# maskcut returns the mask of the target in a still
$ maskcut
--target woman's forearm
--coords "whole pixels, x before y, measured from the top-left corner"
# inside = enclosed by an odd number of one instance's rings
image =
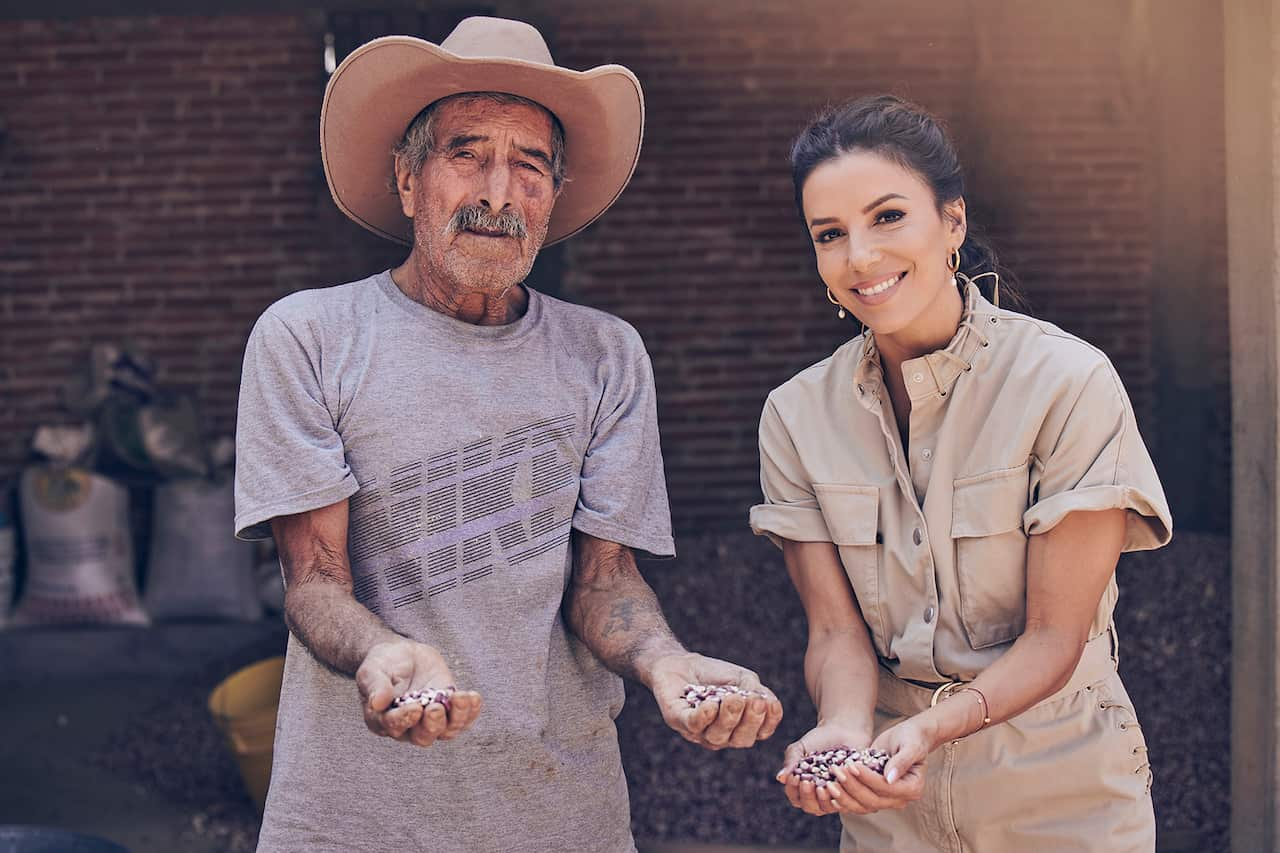
[[[985,699],[991,725],[1009,719],[1052,695],[1067,684],[1082,655],[1102,594],[1113,575],[1124,542],[1126,521],[1124,510],[1070,513],[1050,531],[1030,537],[1027,552],[1026,630],[1009,649],[971,684]],[[925,713],[933,728],[935,745],[972,733],[983,725],[983,704],[973,691],[958,692]]]
[[[1025,631],[1002,656],[969,685],[979,691],[986,704],[972,691],[957,692],[918,715],[932,734],[933,748],[973,733],[983,727],[984,713],[989,716],[991,725],[1010,719],[1054,694],[1068,682],[1084,648],[1077,632],[1042,626]]]
[[[860,627],[838,631],[824,632],[811,635],[805,658],[805,676],[808,689],[817,709],[819,723],[837,723],[865,734],[869,741],[874,729],[874,710],[877,699],[877,663],[873,653],[869,653],[866,642],[859,639],[854,632],[866,630]],[[856,747],[867,744],[849,744]]]

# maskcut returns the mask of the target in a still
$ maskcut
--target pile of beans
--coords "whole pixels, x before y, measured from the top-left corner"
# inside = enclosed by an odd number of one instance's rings
[[[822,787],[836,779],[834,771],[837,767],[855,764],[860,764],[882,774],[889,757],[886,751],[876,748],[868,748],[861,750],[844,747],[838,747],[827,750],[804,755],[792,771],[792,776],[797,776],[803,781],[810,781],[817,787]]]
[[[427,688],[420,690],[413,690],[405,693],[395,699],[390,706],[392,709],[397,708],[413,703],[419,704],[424,708],[433,703],[441,704],[447,712],[450,708],[451,698],[457,688],[451,686],[444,688]]]
[[[761,691],[745,690],[734,685],[705,685],[691,684],[686,686],[683,696],[690,708],[696,707],[703,702],[709,700],[719,700],[729,695],[740,695],[746,698],[758,696],[766,699],[769,695]]]

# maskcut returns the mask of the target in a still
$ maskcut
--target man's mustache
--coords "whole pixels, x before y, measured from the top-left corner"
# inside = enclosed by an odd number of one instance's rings
[[[469,205],[461,208],[452,216],[446,227],[446,234],[452,234],[464,231],[480,231],[488,233],[497,233],[523,240],[527,235],[527,229],[522,216],[514,211],[496,214],[481,206]]]

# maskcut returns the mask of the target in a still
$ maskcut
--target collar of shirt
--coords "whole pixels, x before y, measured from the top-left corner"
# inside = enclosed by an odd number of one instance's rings
[[[977,286],[970,281],[965,288],[965,308],[955,334],[946,347],[902,363],[902,371],[911,402],[946,398],[958,377],[972,369],[981,352],[994,344],[986,325],[998,324],[998,310],[982,296]],[[876,404],[883,381],[883,367],[873,333],[868,329],[864,334],[864,346],[854,373],[859,402],[869,409]]]

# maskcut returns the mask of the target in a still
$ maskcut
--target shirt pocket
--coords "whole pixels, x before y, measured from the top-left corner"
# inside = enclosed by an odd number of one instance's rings
[[[840,558],[876,647],[881,656],[888,654],[880,594],[880,551],[878,529],[878,488],[874,486],[814,483],[813,488],[833,543],[837,546]]]
[[[976,650],[1017,639],[1025,627],[1026,567],[1027,538],[1022,526],[1022,519],[1028,505],[1028,463],[1018,467],[957,479],[953,483],[952,537],[955,544],[956,570],[961,620],[971,646]]]

